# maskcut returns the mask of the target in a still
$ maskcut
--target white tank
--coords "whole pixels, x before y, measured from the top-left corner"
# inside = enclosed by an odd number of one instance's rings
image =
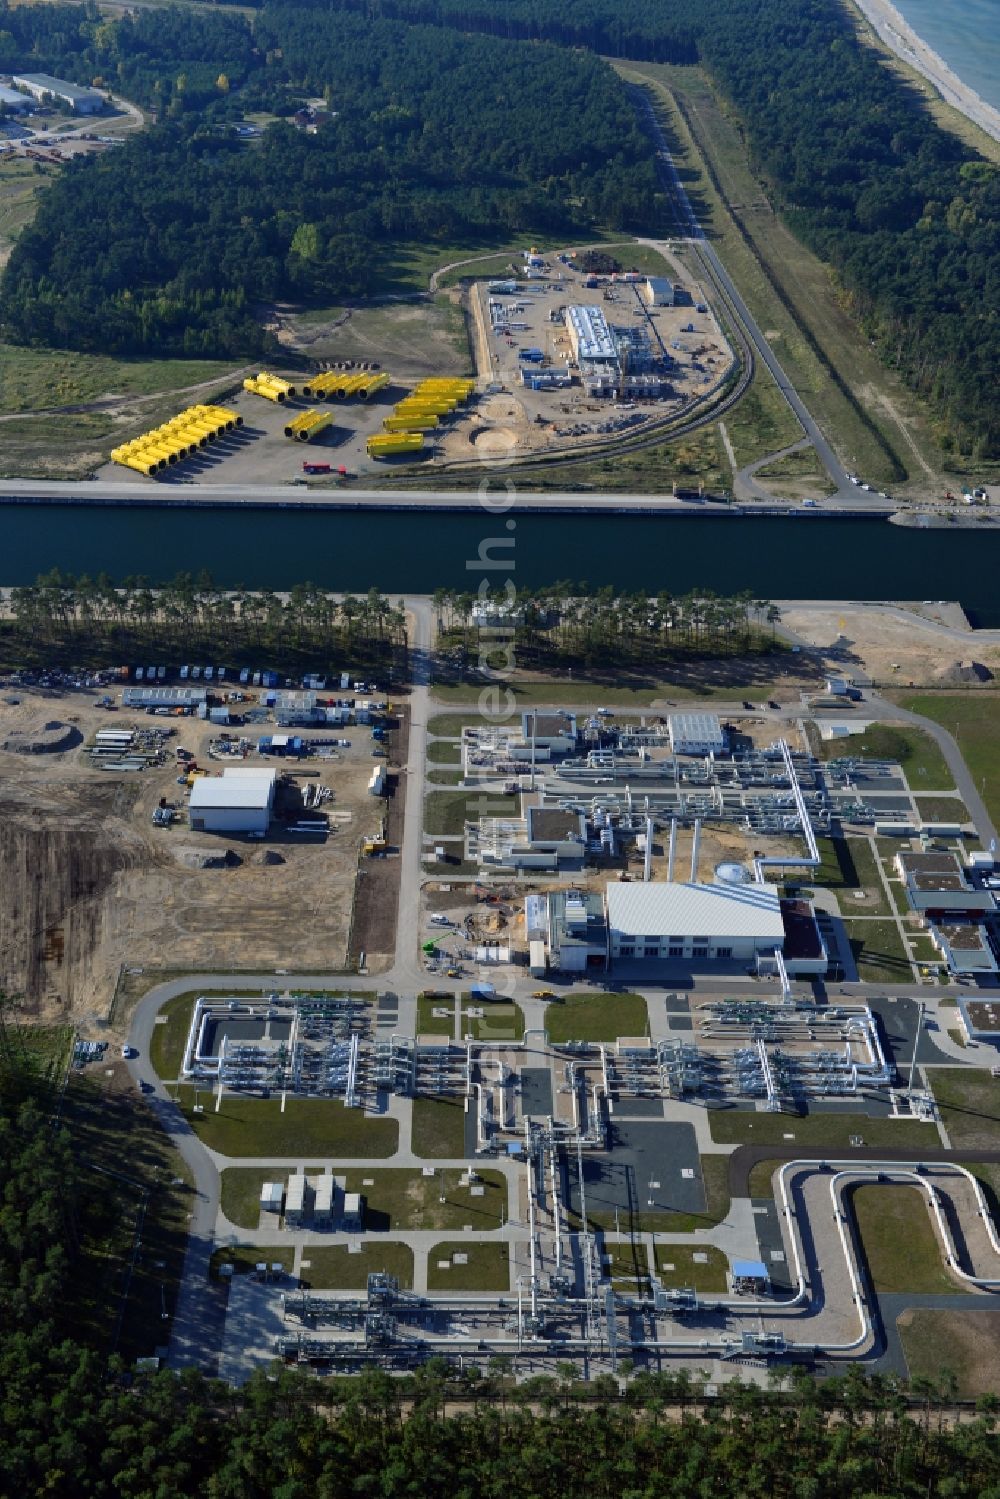
[[[723,862],[716,866],[714,872],[714,878],[716,883],[724,885],[740,885],[750,882],[750,873],[744,865],[736,862]]]

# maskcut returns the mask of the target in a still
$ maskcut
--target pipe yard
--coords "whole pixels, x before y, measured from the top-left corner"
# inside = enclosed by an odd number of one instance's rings
[[[650,441],[676,421],[709,412],[730,386],[737,362],[701,288],[680,258],[663,266],[671,278],[622,270],[609,256],[600,257],[601,271],[595,274],[578,255],[527,251],[507,281],[470,281],[459,294],[466,313],[469,357],[456,357],[459,371],[398,382],[381,366],[392,354],[391,337],[375,361],[330,360],[330,368],[301,372],[262,369],[245,377],[227,400],[240,418],[240,439],[231,442],[231,428],[211,447],[166,448],[144,437],[115,448],[105,479],[124,467],[161,485],[176,481],[208,486],[223,483],[341,485],[388,463],[474,470],[500,456],[536,461],[614,450],[615,444]],[[337,451],[337,472],[289,470],[287,453],[271,441],[276,434]]]

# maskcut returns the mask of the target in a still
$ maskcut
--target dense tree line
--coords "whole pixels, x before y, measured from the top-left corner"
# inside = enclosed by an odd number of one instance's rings
[[[31,585],[15,587],[9,591],[10,635],[4,654],[16,659],[19,651],[66,664],[144,660],[148,658],[209,655],[226,665],[256,658],[258,666],[309,660],[331,665],[384,667],[407,646],[405,611],[373,588],[366,595],[334,595],[306,581],[283,593],[242,588],[218,589],[207,574],[182,574],[158,586],[139,576],[115,584],[107,574],[74,576],[54,569]]]
[[[885,361],[938,410],[944,443],[981,457],[1000,455],[1000,412],[994,395],[1000,386],[1000,171],[936,124],[920,98],[857,39],[852,16],[838,0],[672,0],[668,8],[652,10],[643,0],[583,0],[568,8],[548,0],[509,0],[500,8],[490,0],[380,0],[380,13],[447,26],[531,36],[623,57],[702,63],[741,116],[755,170],[799,237],[837,271],[848,303]],[[351,11],[369,0],[302,0],[326,12],[331,3]]]
[[[707,590],[694,590],[680,597],[663,590],[653,598],[643,591],[623,593],[608,586],[591,590],[587,584],[561,581],[539,590],[519,590],[510,598],[495,598],[496,613],[484,620],[474,609],[484,602],[475,595],[438,589],[432,597],[443,651],[459,646],[467,658],[478,660],[509,640],[514,660],[521,669],[559,669],[569,664],[588,667],[616,665],[619,669],[642,667],[685,656],[726,657],[776,648],[774,627],[781,614],[771,603],[747,593],[723,598]]]
[[[97,1186],[81,1175],[49,1087],[9,1047],[0,1048],[0,1490],[23,1499],[45,1494],[56,1499],[169,1499],[181,1495],[220,1499],[406,1499],[476,1499],[483,1494],[515,1499],[744,1499],[851,1499],[874,1494],[914,1499],[986,1499],[1000,1491],[1000,1453],[992,1398],[954,1425],[934,1412],[951,1397],[949,1381],[924,1382],[913,1405],[895,1380],[866,1377],[856,1365],[842,1378],[818,1384],[801,1370],[785,1395],[732,1384],[708,1401],[699,1377],[636,1373],[622,1391],[609,1375],[581,1385],[573,1366],[514,1385],[502,1360],[457,1371],[438,1358],[402,1379],[373,1370],[355,1378],[322,1379],[276,1367],[235,1391],[192,1372],[137,1375],[83,1343],[73,1325],[74,1276],[81,1268],[76,1216]],[[444,1416],[447,1402],[460,1402],[465,1414]]]
[[[131,90],[168,122],[111,157],[69,168],[47,191],[35,227],[22,235],[2,284],[8,333],[19,340],[122,351],[240,354],[262,347],[255,303],[284,294],[328,302],[369,292],[401,239],[444,243],[464,234],[497,237],[533,230],[571,233],[591,225],[656,228],[659,209],[648,155],[616,80],[582,48],[620,56],[702,63],[742,117],[754,168],[798,235],[835,269],[850,307],[885,359],[936,408],[944,440],[972,456],[1000,454],[1000,274],[1000,171],[936,125],[920,99],[857,40],[852,19],[839,0],[676,0],[652,10],[643,0],[578,0],[570,7],[539,0],[308,0],[263,6],[252,19],[200,9],[143,12],[114,24],[83,6],[7,7],[0,8],[0,66],[48,67]],[[252,105],[285,115],[310,92],[326,98],[337,118],[311,137],[274,125],[258,152],[218,135],[219,123]]]
[[[94,65],[158,106],[164,121],[113,153],[68,167],[41,201],[37,218],[16,245],[2,285],[5,332],[15,340],[112,352],[229,356],[260,351],[265,345],[254,304],[289,295],[325,304],[370,291],[402,242],[438,243],[540,232],[584,233],[597,222],[623,228],[656,224],[660,199],[649,152],[617,77],[597,58],[531,45],[276,5],[260,13],[252,36],[245,18],[178,9],[98,27],[89,44]],[[332,116],[311,135],[279,121],[250,147],[222,126],[250,101],[239,92],[243,79],[258,104],[326,97]],[[203,110],[188,107],[207,92],[215,97]]]

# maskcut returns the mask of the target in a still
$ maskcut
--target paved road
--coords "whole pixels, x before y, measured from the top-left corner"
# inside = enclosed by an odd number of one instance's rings
[[[845,499],[852,494],[857,504],[857,491],[850,483],[846,471],[789,378],[714,249],[698,223],[679,177],[662,128],[653,110],[648,94],[637,88],[636,92],[650,132],[657,145],[661,175],[678,208],[690,247],[701,262],[708,277],[738,322],[760,360],[765,364],[817,453],[840,497]],[[661,248],[661,242],[646,240],[645,242]]]
[[[342,489],[308,489],[302,486],[191,482],[166,478],[161,480],[42,481],[36,480],[0,481],[0,504],[32,502],[199,507],[234,504],[244,507],[354,510],[481,511],[482,502],[476,489],[369,489],[350,485]],[[724,507],[707,507],[698,500],[686,501],[664,494],[623,493],[537,492],[519,488],[508,503],[512,512],[560,513],[609,512],[726,513]],[[824,506],[888,517],[896,507],[877,500],[863,504],[856,489],[850,489],[842,495],[824,500]],[[773,506],[799,512],[799,502],[771,500]]]

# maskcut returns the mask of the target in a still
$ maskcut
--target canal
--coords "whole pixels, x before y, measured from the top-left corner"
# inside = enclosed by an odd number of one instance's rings
[[[0,506],[3,557],[0,583],[26,584],[53,567],[78,575],[105,572],[116,580],[140,574],[157,583],[183,571],[208,571],[217,585],[284,589],[305,580],[335,590],[431,593],[438,587],[474,592],[483,578],[533,589],[560,580],[676,594],[702,587],[724,595],[748,589],[760,598],[958,599],[978,626],[1000,626],[1000,529],[916,530],[882,522],[805,515],[736,517],[724,514],[652,516],[453,513],[341,511],[144,508],[15,504]],[[496,564],[484,570],[480,555]]]

